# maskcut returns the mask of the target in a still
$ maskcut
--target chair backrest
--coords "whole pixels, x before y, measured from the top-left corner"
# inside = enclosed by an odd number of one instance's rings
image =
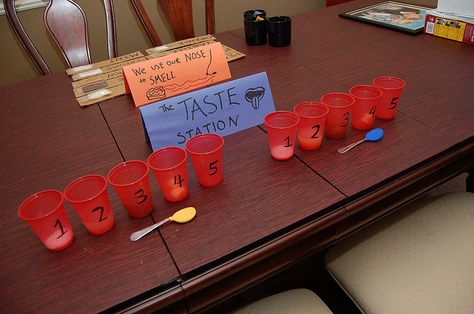
[[[175,0],[171,1],[167,0],[157,0],[158,5],[166,17],[171,28],[171,31],[175,40],[180,40],[193,37],[195,36],[193,23],[192,4],[192,0]],[[151,22],[145,9],[142,4],[141,0],[132,0],[132,3],[137,14],[145,28],[148,35],[154,46],[158,46],[162,44],[161,40]],[[214,0],[205,0],[206,28],[206,32],[209,34],[215,33],[215,21]]]
[[[46,28],[54,40],[61,52],[69,67],[73,67],[91,63],[88,37],[87,20],[85,15],[81,7],[71,0],[50,0],[44,12],[44,21]],[[51,74],[51,71],[28,35],[19,18],[15,6],[15,0],[3,0],[7,17],[14,31],[39,71],[44,75]],[[112,58],[117,56],[116,33],[115,21],[112,0],[102,0],[106,14],[107,41],[108,57]]]
[[[44,22],[48,31],[56,43],[69,67],[73,67],[91,63],[88,35],[87,19],[81,7],[72,0],[50,0],[44,12]],[[156,0],[168,21],[175,40],[190,38],[195,36],[193,23],[192,6],[192,0]],[[3,0],[7,17],[14,31],[38,70],[43,75],[51,74],[51,70],[33,43],[18,16],[15,6],[16,0]],[[117,57],[116,29],[113,0],[103,0],[106,22],[108,58]],[[161,40],[146,11],[141,0],[131,0],[136,13],[141,21],[149,38],[154,46],[158,46],[162,44]],[[206,32],[210,34],[215,33],[215,23],[214,0],[205,0],[206,22]]]

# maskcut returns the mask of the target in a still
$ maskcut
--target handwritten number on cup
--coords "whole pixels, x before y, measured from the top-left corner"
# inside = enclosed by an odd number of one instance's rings
[[[291,147],[292,145],[290,142],[290,138],[288,135],[285,139],[285,143],[286,142],[284,146],[285,147]]]
[[[390,103],[392,106],[387,109],[395,109],[397,105],[396,99],[397,100],[400,98],[398,97],[394,97]]]
[[[370,115],[371,113],[373,119],[374,117],[375,119],[375,113],[376,107],[374,106],[372,106],[369,112]]]
[[[146,196],[143,189],[140,189],[134,193],[137,197],[137,199],[140,200],[136,203],[139,204],[140,204],[146,201],[147,199],[147,194]]]
[[[183,180],[180,174],[176,175],[174,177],[174,184],[177,185],[179,184],[179,187],[182,187],[182,182],[184,182],[184,178]]]
[[[347,112],[343,114],[344,120],[345,121],[343,125],[340,126],[342,127],[346,127],[348,125],[349,117],[349,112]]]
[[[318,136],[317,136],[319,132],[320,128],[320,126],[318,123],[316,126],[315,124],[312,128],[312,129],[316,129],[315,133],[310,137],[312,138],[318,138]]]
[[[218,171],[217,166],[214,165],[219,161],[217,160],[213,161],[209,164],[209,169],[210,171],[209,176],[215,175],[217,172]]]
[[[55,229],[56,227],[60,227],[59,228],[61,232],[61,234],[55,239],[58,239],[62,237],[67,231],[66,229],[65,231],[60,220],[58,219],[57,219],[54,225]]]
[[[99,206],[95,208],[91,211],[94,212],[101,210],[100,211],[99,223],[100,222],[101,222],[108,218],[109,217],[103,217],[104,212],[104,208],[103,206]]]

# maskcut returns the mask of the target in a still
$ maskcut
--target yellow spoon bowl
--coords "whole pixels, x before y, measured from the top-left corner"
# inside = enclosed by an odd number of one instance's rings
[[[136,241],[140,239],[149,233],[167,222],[171,221],[179,223],[186,223],[192,220],[196,215],[196,209],[193,207],[187,207],[182,209],[181,209],[176,212],[170,217],[161,221],[150,226],[135,232],[131,234],[130,239],[132,241]]]

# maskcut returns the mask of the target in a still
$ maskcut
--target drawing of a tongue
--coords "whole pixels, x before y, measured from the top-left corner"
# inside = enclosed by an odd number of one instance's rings
[[[264,97],[265,91],[266,90],[262,87],[258,87],[251,89],[253,88],[247,89],[247,90],[245,94],[245,99],[252,104],[252,107],[256,110],[258,109],[260,104],[260,100]]]

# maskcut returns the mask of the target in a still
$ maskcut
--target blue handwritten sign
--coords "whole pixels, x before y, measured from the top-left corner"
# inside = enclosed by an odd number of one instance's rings
[[[187,140],[193,136],[206,133],[216,133],[223,136],[237,132],[263,123],[264,116],[275,109],[267,74],[264,72],[224,83],[140,107],[146,133],[154,151],[160,148],[168,146],[177,146],[184,147]]]

